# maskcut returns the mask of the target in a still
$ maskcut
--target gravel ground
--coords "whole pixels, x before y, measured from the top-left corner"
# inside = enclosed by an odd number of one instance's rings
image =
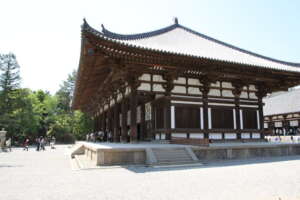
[[[136,167],[82,170],[72,170],[70,166],[70,161],[66,151],[68,146],[59,146],[54,150],[47,149],[45,152],[37,152],[31,149],[27,152],[20,149],[15,149],[10,153],[0,153],[0,200],[76,200],[135,199],[142,200],[153,199],[157,200],[162,199],[188,199],[186,200],[199,199],[229,200],[232,199],[261,199],[265,200],[272,199],[276,200],[295,199],[300,199],[300,156],[273,158],[255,160],[218,162],[206,164],[200,167],[188,168],[156,168]]]

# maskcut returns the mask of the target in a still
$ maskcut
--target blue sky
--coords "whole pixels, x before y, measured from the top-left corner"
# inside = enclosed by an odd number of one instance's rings
[[[174,1],[153,0],[149,1],[135,0],[118,1],[114,0],[105,1],[99,0],[53,0],[49,1],[33,0],[20,1],[14,0],[2,0],[0,12],[0,53],[15,52],[21,68],[22,86],[35,90],[40,89],[47,90],[54,94],[60,84],[73,70],[78,68],[80,49],[80,26],[84,17],[95,28],[100,30],[102,24],[111,31],[122,33],[136,33],[149,31],[167,26],[173,23],[172,18],[178,17],[179,23],[201,33],[250,51],[278,59],[293,62],[300,62],[299,52],[300,48],[300,1],[292,0],[287,1],[277,0],[252,1],[232,0],[207,1],[195,0]]]

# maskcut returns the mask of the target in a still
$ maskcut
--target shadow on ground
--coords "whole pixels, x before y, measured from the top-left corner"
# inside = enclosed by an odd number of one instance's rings
[[[169,166],[171,167],[165,166],[161,167],[157,166],[157,167],[136,166],[123,166],[123,168],[133,172],[136,173],[149,173],[167,171],[174,171],[192,169],[198,169],[200,170],[210,168],[214,168],[227,167],[244,165],[261,164],[276,162],[280,162],[296,160],[300,160],[300,156],[287,156],[283,157],[275,157],[261,158],[242,160],[229,160],[223,161],[225,160],[214,161],[199,163],[199,165],[193,166]]]

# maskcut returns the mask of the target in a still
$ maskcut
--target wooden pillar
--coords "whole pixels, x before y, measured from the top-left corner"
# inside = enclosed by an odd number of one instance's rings
[[[137,142],[137,92],[136,88],[132,87],[131,86],[130,103],[129,101],[130,107],[130,115],[131,113],[130,120],[130,142],[134,142],[133,143]]]
[[[262,98],[259,98],[258,106],[259,116],[260,129],[261,133],[261,139],[265,138],[264,137],[264,122],[263,109],[263,105]]]
[[[170,96],[166,96],[165,98],[164,113],[164,127],[166,136],[166,140],[171,140],[171,109]]]
[[[269,88],[264,85],[260,85],[256,86],[257,90],[256,95],[258,98],[258,109],[259,115],[260,131],[261,139],[264,139],[264,134],[265,136],[264,130],[263,126],[264,127],[263,123],[264,119],[263,112],[263,104],[262,99],[268,94],[266,93],[270,93],[270,88]]]
[[[237,139],[241,139],[241,134],[242,132],[241,127],[242,129],[241,124],[240,107],[240,95],[242,91],[243,85],[241,82],[237,82],[233,83],[234,88],[235,87],[233,91],[232,91],[234,96],[235,102],[235,116],[236,116],[235,120],[237,133]]]
[[[121,103],[121,118],[122,116],[121,125],[121,140],[124,144],[125,142],[126,144],[128,135],[127,124],[127,112],[128,112],[126,100],[123,96],[123,99]]]
[[[141,108],[141,120],[140,124],[141,122],[140,127],[140,140],[144,140],[147,136],[146,124],[145,119],[145,101],[142,101]]]
[[[108,137],[110,137],[109,132],[111,134],[112,133],[111,128],[111,108],[109,105],[107,112],[107,128],[106,126],[107,130],[107,141],[111,139]]]
[[[172,91],[174,87],[174,83],[173,82],[177,74],[171,71],[167,72],[169,73],[164,74],[163,78],[167,81],[166,82],[163,86],[165,90],[165,94],[164,117],[164,126],[166,137],[165,139],[167,140],[171,140],[171,100],[170,95],[171,97],[171,91]]]
[[[203,124],[204,138],[207,139],[209,138],[208,121],[208,95],[210,88],[209,89],[210,82],[206,79],[208,78],[202,78],[204,79],[200,79],[200,81],[203,85],[204,86],[200,87],[200,91],[202,92],[203,104]]]
[[[119,126],[119,104],[118,106],[117,102],[115,98],[115,104],[113,108],[114,115],[113,120],[113,142],[120,142]]]
[[[148,136],[151,140],[155,139],[155,129],[156,131],[155,122],[156,118],[155,113],[155,105],[152,101],[151,103],[151,123],[150,121],[151,125],[151,131],[149,131]]]

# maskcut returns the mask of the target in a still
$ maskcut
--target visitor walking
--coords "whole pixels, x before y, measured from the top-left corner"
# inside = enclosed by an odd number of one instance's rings
[[[24,150],[28,151],[29,145],[29,141],[31,141],[27,138],[26,140],[25,138],[24,146],[23,150]]]
[[[54,136],[51,138],[50,145],[51,149],[55,149],[55,146],[54,146],[56,142],[56,138]]]
[[[40,137],[36,138],[36,147],[37,145],[36,151],[39,151],[40,149],[40,138],[38,138]]]
[[[46,142],[44,138],[42,136],[40,139],[40,150],[43,150],[44,152],[45,148],[45,142]]]
[[[10,152],[12,151],[11,148],[11,138],[9,138],[6,142],[5,144],[7,148]]]

